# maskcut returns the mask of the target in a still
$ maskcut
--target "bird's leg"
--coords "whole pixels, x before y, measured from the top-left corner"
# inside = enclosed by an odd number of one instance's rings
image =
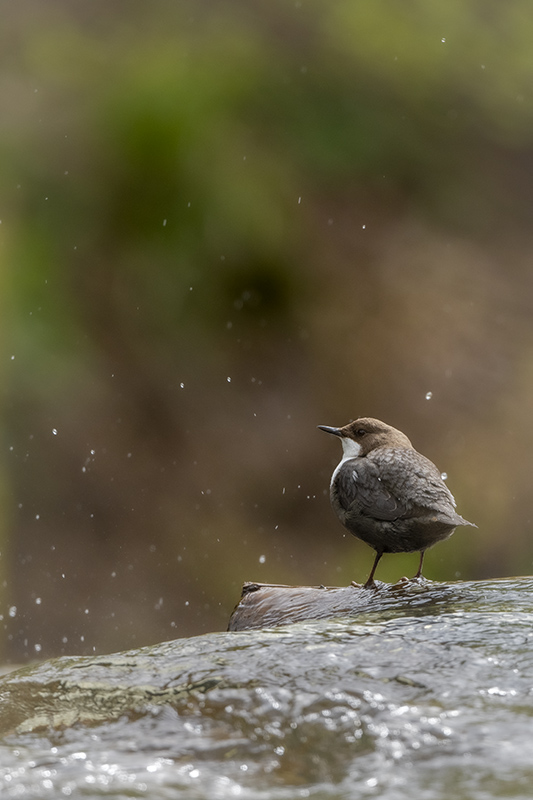
[[[423,551],[420,551],[420,558],[418,570],[416,574],[413,579],[416,579],[421,577],[422,573],[422,569],[425,552],[425,550],[421,550]]]
[[[377,551],[375,559],[371,571],[368,578],[363,587],[364,588],[372,588],[375,586],[374,579],[374,575],[378,564],[382,556],[382,552]]]

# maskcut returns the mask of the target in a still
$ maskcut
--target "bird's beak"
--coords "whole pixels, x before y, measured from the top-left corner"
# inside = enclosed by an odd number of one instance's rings
[[[343,435],[340,429],[338,428],[321,425],[316,426],[321,430],[334,435],[338,436],[342,436]]]

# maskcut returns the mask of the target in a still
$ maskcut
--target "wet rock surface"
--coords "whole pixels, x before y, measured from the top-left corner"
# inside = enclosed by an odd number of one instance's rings
[[[277,628],[211,634],[100,658],[63,658],[19,670],[0,681],[0,793],[2,797],[104,797],[148,796],[152,798],[305,798],[469,798],[530,797],[533,780],[531,733],[533,722],[533,578],[450,584],[417,583],[377,588],[370,607],[355,616],[297,623]]]
[[[379,583],[378,590],[353,583],[346,587],[306,586],[291,586],[248,582],[244,584],[241,597],[229,620],[228,630],[238,631],[283,625],[305,620],[358,615],[365,612],[384,609],[390,606],[396,606],[399,598],[408,605],[419,605],[428,602],[434,605],[450,598],[458,599],[457,584],[452,588],[445,584],[431,584],[432,590],[428,591],[430,583],[424,578],[410,580],[404,577],[394,585]]]

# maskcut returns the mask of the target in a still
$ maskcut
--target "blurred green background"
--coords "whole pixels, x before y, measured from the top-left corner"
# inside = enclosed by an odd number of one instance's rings
[[[0,249],[2,264],[2,454],[0,569],[3,660],[17,661],[63,653],[105,652],[224,628],[244,580],[340,585],[365,578],[374,554],[343,531],[329,506],[328,485],[341,448],[315,425],[341,425],[360,415],[376,416],[400,428],[445,472],[461,513],[478,524],[427,553],[425,575],[438,581],[531,573],[533,561],[531,510],[533,359],[533,19],[527,2],[297,0],[57,2],[6,1],[1,8]],[[377,577],[390,581],[416,570],[417,555],[384,557]]]

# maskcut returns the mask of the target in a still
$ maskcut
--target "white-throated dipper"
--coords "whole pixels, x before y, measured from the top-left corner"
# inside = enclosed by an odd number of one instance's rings
[[[373,587],[375,570],[383,553],[408,552],[420,552],[419,568],[414,578],[421,577],[423,560],[426,549],[450,536],[457,526],[475,526],[455,512],[456,503],[436,466],[428,459],[416,451],[405,434],[384,422],[371,418],[360,418],[340,428],[318,425],[319,429],[341,438],[343,457],[333,473],[330,486],[331,503],[340,520],[350,533],[370,545],[377,553],[369,576],[363,587]]]

